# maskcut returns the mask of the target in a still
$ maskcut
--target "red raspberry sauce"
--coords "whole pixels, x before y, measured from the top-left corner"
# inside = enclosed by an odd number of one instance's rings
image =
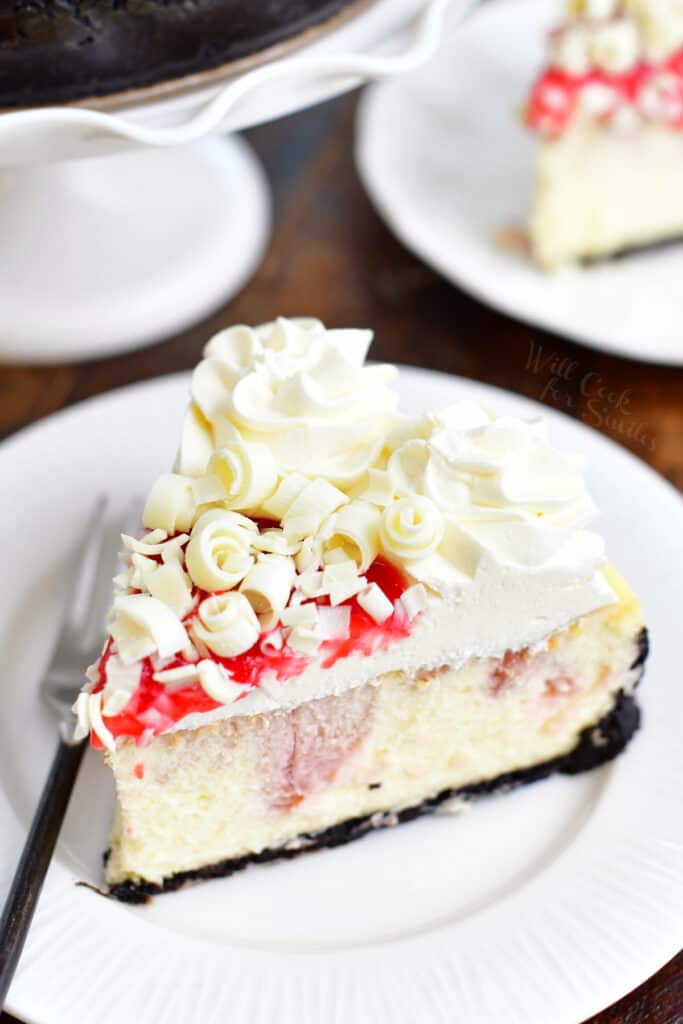
[[[132,737],[144,745],[189,714],[212,711],[221,706],[206,693],[198,682],[178,689],[171,689],[153,679],[154,671],[150,657],[141,661],[140,681],[125,710],[117,716],[103,718],[104,723],[114,737]],[[412,626],[407,619],[395,613],[379,625],[352,598],[343,603],[351,608],[349,638],[325,641],[316,657],[323,656],[323,668],[329,668],[338,660],[358,651],[367,655],[387,648],[394,642],[409,635]],[[313,659],[294,653],[285,646],[280,652],[265,656],[259,648],[263,635],[251,649],[234,658],[211,657],[226,668],[235,682],[256,688],[264,672],[273,673],[281,683],[301,674]],[[375,582],[392,602],[396,601],[409,585],[398,568],[378,557],[365,574],[369,583]],[[93,689],[97,693],[106,684],[106,666],[113,649],[111,637],[98,663],[99,680]],[[187,625],[197,615],[197,607],[208,594],[197,590],[198,599],[184,621]],[[163,667],[168,669],[188,664],[182,657],[176,657]],[[101,742],[92,731],[91,742],[94,747],[101,748]],[[325,598],[316,603],[329,605],[329,599]]]

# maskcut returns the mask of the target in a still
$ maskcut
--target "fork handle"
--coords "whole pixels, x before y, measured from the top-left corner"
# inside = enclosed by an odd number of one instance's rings
[[[10,888],[0,923],[0,1011],[4,1004],[6,994],[17,966],[61,827],[85,748],[85,741],[72,745],[60,739]]]

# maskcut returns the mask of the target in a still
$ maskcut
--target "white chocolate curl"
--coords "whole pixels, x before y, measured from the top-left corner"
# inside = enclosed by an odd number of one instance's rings
[[[384,507],[391,503],[395,495],[395,491],[394,484],[389,473],[385,470],[374,468],[368,469],[366,485],[360,496],[364,500],[380,507]]]
[[[271,528],[265,530],[256,537],[252,545],[257,551],[271,554],[295,556],[299,551],[301,546],[299,542],[291,542],[286,539],[282,530],[278,528]]]
[[[114,617],[110,630],[116,644],[118,654],[123,664],[128,665],[155,652],[164,657],[169,657],[185,647],[188,642],[187,633],[181,621],[166,604],[153,597],[141,594],[118,596],[114,603]]]
[[[145,587],[150,594],[168,606],[179,618],[183,618],[191,608],[193,603],[192,589],[190,580],[179,562],[169,562],[160,566],[152,561],[153,568],[149,571],[143,571],[142,576]]]
[[[330,561],[325,556],[326,552],[342,551],[344,558],[354,560],[360,572],[365,572],[379,554],[379,526],[381,513],[375,506],[359,499],[344,507],[329,518],[320,533],[323,545],[323,560]],[[335,555],[333,560],[342,560]]]
[[[274,458],[270,450],[264,443],[235,440],[224,447],[213,456],[209,464],[209,473],[219,479],[224,489],[224,503],[230,508],[241,510],[257,509],[265,499],[271,495],[276,486],[278,474]]]
[[[91,730],[95,733],[107,749],[114,751],[116,747],[116,742],[114,736],[105,725],[102,718],[101,693],[91,693],[88,697],[88,716]]]
[[[200,648],[204,647],[220,657],[235,657],[250,649],[258,639],[260,632],[260,625],[248,600],[238,592],[233,591],[214,595],[202,601],[198,609],[198,618],[192,623],[191,630],[193,639]]]
[[[359,575],[355,561],[349,560],[327,566],[322,573],[322,592],[328,594],[333,607],[347,600],[365,588],[367,584],[367,578]]]
[[[257,532],[256,524],[236,512],[214,509],[206,512],[197,520],[186,549],[186,563],[189,574],[197,586],[208,591],[226,591],[237,585],[247,574],[255,562],[251,550],[251,543]]]
[[[139,540],[125,534],[121,535],[122,541],[126,550],[138,554],[152,556],[161,556],[164,561],[175,558],[177,549],[188,539],[188,534],[180,534],[168,540],[165,530],[155,529]]]
[[[400,499],[385,509],[380,523],[380,537],[382,546],[389,557],[396,560],[409,562],[413,560],[426,558],[438,548],[444,533],[444,520],[442,514],[434,503],[428,498],[415,495]]]
[[[292,557],[275,554],[261,555],[240,585],[240,591],[248,600],[260,619],[260,625],[263,630],[270,630],[276,625],[289,600],[295,577],[295,567]]]
[[[287,510],[282,521],[283,532],[288,540],[303,540],[314,535],[328,516],[342,505],[349,501],[346,495],[324,479],[316,479],[307,483],[296,496]]]
[[[143,514],[143,525],[150,530],[161,529],[170,535],[189,530],[192,525],[196,509],[190,478],[174,473],[161,474],[153,485],[148,495]]]
[[[263,503],[262,508],[265,513],[277,520],[282,520],[293,502],[309,482],[307,478],[299,473],[291,473],[284,477],[273,494]]]
[[[198,663],[197,669],[200,685],[210,697],[219,703],[228,704],[233,702],[245,691],[245,687],[234,682],[222,666],[210,660],[203,660]]]
[[[211,427],[196,404],[192,403],[187,412],[183,424],[180,448],[176,462],[176,468],[179,473],[193,477],[201,476],[205,471],[213,451],[213,439]]]

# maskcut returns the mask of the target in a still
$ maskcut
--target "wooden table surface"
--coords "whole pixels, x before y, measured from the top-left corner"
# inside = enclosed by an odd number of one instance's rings
[[[398,243],[373,210],[360,185],[352,159],[355,98],[347,97],[246,133],[264,163],[274,189],[275,229],[265,260],[248,286],[225,308],[200,325],[151,348],[99,362],[46,367],[0,366],[0,436],[5,436],[45,415],[85,398],[134,381],[191,367],[199,358],[204,342],[215,330],[234,322],[258,323],[280,314],[315,316],[334,326],[372,326],[377,334],[372,357],[433,368],[508,388],[579,418],[629,448],[683,490],[683,371],[617,358],[575,345],[492,311],[443,280]],[[591,1024],[683,1024],[683,953],[632,994],[593,1018]],[[0,1014],[0,1024],[10,1024],[12,1018]]]

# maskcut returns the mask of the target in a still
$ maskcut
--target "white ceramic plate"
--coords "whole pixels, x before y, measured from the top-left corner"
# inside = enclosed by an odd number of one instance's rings
[[[446,277],[489,305],[528,322],[605,351],[656,362],[683,364],[683,244],[586,268],[570,269],[553,276],[541,273],[523,253],[502,250],[494,240],[501,229],[526,227],[534,177],[535,139],[522,127],[518,115],[534,77],[544,63],[546,31],[562,17],[560,0],[496,0],[486,4],[445,42],[436,60],[411,75],[373,87],[366,94],[360,111],[357,150],[359,170],[373,201],[402,242]]]
[[[683,604],[683,504],[673,489],[638,460],[582,425],[549,411],[558,442],[586,454],[612,556],[645,600],[654,648],[641,692],[646,724],[625,756],[589,776],[556,779],[483,802],[463,817],[434,817],[374,835],[356,844],[278,865],[259,867],[130,909],[75,884],[76,879],[99,882],[112,801],[109,776],[94,751],[87,756],[7,1008],[34,1024],[131,1024],[266,1024],[403,1024],[407,1021],[452,1024],[575,1024],[640,983],[675,953],[683,936],[681,765],[680,609]],[[0,648],[3,653],[0,728],[0,899],[4,895],[51,753],[55,730],[36,693],[56,625],[65,563],[97,491],[110,491],[121,507],[171,462],[188,385],[184,374],[141,384],[89,401],[41,422],[0,446],[0,534],[5,538],[0,613]],[[414,412],[468,394],[510,411],[534,413],[538,405],[494,389],[426,371],[405,370],[401,379],[405,408]]]

